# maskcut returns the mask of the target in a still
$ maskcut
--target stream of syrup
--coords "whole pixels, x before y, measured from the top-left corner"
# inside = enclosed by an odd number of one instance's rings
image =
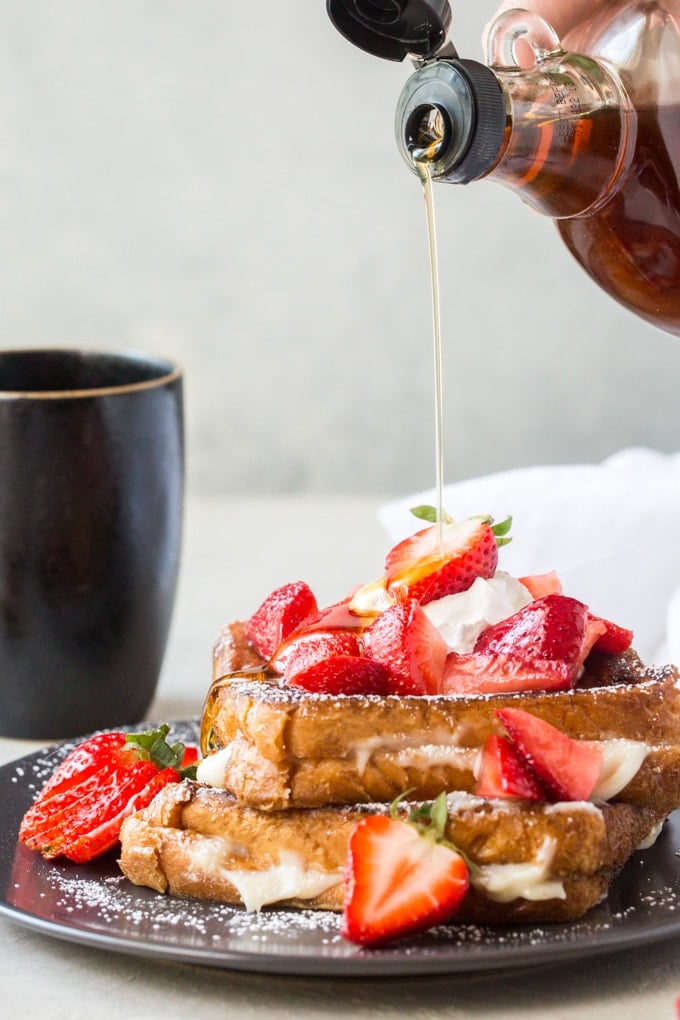
[[[422,182],[425,205],[430,267],[433,339],[433,347],[435,426],[435,480],[436,500],[435,504],[439,546],[442,547],[442,530],[445,517],[443,505],[444,470],[443,431],[443,389],[442,366],[441,313],[439,285],[438,255],[432,180],[429,163],[423,159],[414,161]]]

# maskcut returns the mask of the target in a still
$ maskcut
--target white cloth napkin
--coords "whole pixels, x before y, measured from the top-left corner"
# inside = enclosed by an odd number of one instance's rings
[[[512,514],[512,542],[499,550],[499,568],[517,576],[556,570],[566,593],[586,602],[593,611],[635,631],[634,646],[646,663],[680,662],[680,453],[669,455],[641,447],[623,450],[600,464],[543,466],[508,471],[447,485],[444,491],[444,509],[456,520],[477,514],[491,514],[497,522]],[[379,509],[379,520],[392,543],[425,526],[409,513],[411,507],[436,500],[434,489],[389,502]]]

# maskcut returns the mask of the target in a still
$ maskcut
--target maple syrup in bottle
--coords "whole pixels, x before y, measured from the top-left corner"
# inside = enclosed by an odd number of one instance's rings
[[[582,266],[607,293],[630,310],[664,330],[680,336],[680,0],[608,0],[595,6],[592,16],[565,35],[565,50],[552,28],[539,16],[517,9],[498,17],[488,36],[488,66],[457,58],[428,60],[407,82],[398,103],[396,119],[397,140],[403,156],[415,172],[417,161],[428,159],[431,179],[461,184],[483,179],[496,182],[516,192],[533,209],[554,219],[563,241]],[[534,64],[519,66],[521,44],[530,48]]]

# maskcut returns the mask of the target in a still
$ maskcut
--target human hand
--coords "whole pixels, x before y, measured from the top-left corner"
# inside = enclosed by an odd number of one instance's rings
[[[497,16],[507,10],[518,7],[535,12],[545,19],[556,31],[560,39],[587,14],[591,14],[593,9],[593,0],[503,0],[492,20],[486,27],[484,31],[485,40],[490,26]]]

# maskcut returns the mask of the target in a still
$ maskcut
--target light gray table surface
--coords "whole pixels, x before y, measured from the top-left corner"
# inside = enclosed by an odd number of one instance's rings
[[[0,986],[3,1015],[71,1020],[88,1017],[166,1018],[238,1016],[244,1020],[289,1016],[302,1020],[351,1016],[366,1018],[471,1018],[532,1017],[559,1020],[673,1020],[680,991],[680,942],[677,938],[568,963],[507,973],[414,977],[329,978],[270,975],[163,962],[75,944],[32,931],[0,917]],[[208,684],[211,640],[220,624],[252,611],[270,589],[287,580],[307,579],[324,603],[340,597],[354,584],[380,574],[386,541],[376,520],[377,498],[346,497],[227,499],[188,498],[183,562],[177,605],[166,661],[150,719],[183,719],[198,713]],[[0,763],[6,763],[42,747],[46,743],[1,738]]]

